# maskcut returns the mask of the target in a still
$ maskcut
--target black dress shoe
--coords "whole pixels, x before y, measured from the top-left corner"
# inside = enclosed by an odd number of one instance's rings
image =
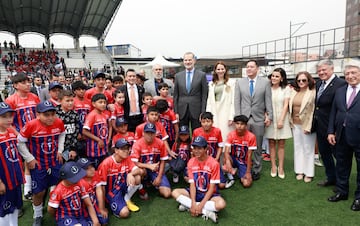
[[[334,181],[323,180],[325,181],[321,181],[316,184],[319,186],[324,187],[336,185],[336,182]]]
[[[333,202],[337,202],[341,200],[346,200],[348,199],[348,195],[345,195],[340,193],[336,193],[335,195],[328,198],[328,201]]]
[[[360,199],[355,199],[351,207],[351,210],[356,211],[360,211]]]
[[[252,180],[255,181],[260,179],[260,173],[254,173],[253,171],[252,176]]]

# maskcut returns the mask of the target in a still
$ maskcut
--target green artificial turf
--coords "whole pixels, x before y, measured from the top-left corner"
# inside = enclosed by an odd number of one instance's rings
[[[293,169],[293,153],[292,142],[290,139],[286,144],[285,167],[286,178],[283,180],[277,177],[273,179],[270,175],[270,162],[263,162],[263,168],[260,180],[254,182],[252,188],[244,189],[237,180],[234,186],[221,192],[227,203],[226,208],[219,213],[219,225],[329,225],[360,225],[360,212],[355,212],[350,209],[354,196],[354,191],[356,188],[356,164],[354,161],[350,182],[350,189],[349,200],[336,203],[331,203],[327,201],[328,197],[334,194],[331,187],[322,188],[315,184],[319,181],[325,179],[324,174],[324,167],[316,167],[315,177],[313,182],[307,184],[302,181],[296,181]],[[173,226],[182,225],[213,225],[211,221],[204,221],[201,217],[195,218],[190,216],[189,212],[179,212],[177,209],[178,205],[175,200],[171,199],[167,200],[159,197],[155,189],[148,189],[150,200],[146,201],[140,200],[136,193],[132,200],[140,207],[140,211],[136,213],[132,213],[128,219],[118,219],[111,215],[109,225],[132,225],[136,226],[169,225]],[[30,202],[24,202],[25,215],[19,219],[19,225],[29,226],[32,225],[32,208]],[[55,225],[55,221],[46,213],[44,217],[43,226],[49,226]],[[181,180],[178,185],[174,185],[173,188],[184,186],[184,184]]]

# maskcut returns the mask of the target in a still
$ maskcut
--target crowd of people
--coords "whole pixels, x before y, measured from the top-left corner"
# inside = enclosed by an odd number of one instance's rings
[[[40,76],[29,77],[27,71],[19,71],[10,78],[15,92],[0,103],[0,158],[0,225],[16,225],[23,205],[23,197],[32,201],[34,226],[42,225],[43,209],[46,205],[48,213],[53,216],[59,226],[80,224],[105,225],[109,220],[109,212],[122,219],[141,209],[131,199],[136,192],[143,201],[149,198],[147,187],[154,186],[164,198],[173,197],[179,204],[178,211],[189,211],[192,216],[200,216],[218,222],[217,212],[226,207],[226,201],[220,194],[220,189],[229,189],[237,179],[244,188],[250,188],[252,184],[266,174],[284,179],[285,141],[293,136],[294,144],[294,166],[295,178],[309,184],[315,176],[314,163],[316,142],[323,160],[327,178],[319,186],[336,186],[336,193],[327,200],[333,202],[348,199],[349,187],[349,178],[353,153],[360,165],[359,140],[357,136],[359,129],[360,100],[357,94],[360,88],[360,62],[350,61],[344,68],[345,80],[334,74],[334,66],[331,60],[320,61],[316,66],[319,79],[316,83],[309,72],[304,71],[297,73],[294,83],[289,83],[285,71],[281,68],[275,68],[268,78],[259,76],[259,66],[256,60],[249,60],[246,64],[246,76],[239,79],[230,79],[226,64],[220,60],[214,65],[213,78],[208,82],[205,73],[195,67],[196,58],[193,52],[186,52],[183,57],[184,70],[177,73],[173,80],[163,78],[163,65],[157,64],[152,67],[153,78],[147,79],[144,74],[128,68],[123,76],[112,76],[100,71],[91,76],[93,87],[79,76],[59,73],[59,68],[48,76],[49,84],[45,86]],[[269,139],[271,171],[265,174],[262,169],[262,138]],[[360,210],[360,179],[358,179],[352,210]],[[172,184],[178,183],[180,178],[189,186],[185,188],[171,189]],[[47,206],[44,200],[50,191]]]

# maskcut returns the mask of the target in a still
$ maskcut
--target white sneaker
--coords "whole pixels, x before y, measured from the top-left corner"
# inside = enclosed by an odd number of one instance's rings
[[[178,210],[181,212],[189,211],[187,210],[189,209],[185,206],[181,204],[178,206]]]
[[[211,219],[214,223],[218,223],[218,218],[216,213],[211,211],[206,210],[206,212],[207,213],[203,214],[202,218],[205,220]]]
[[[322,167],[323,165],[320,160],[319,158],[314,158],[314,164],[317,166]]]
[[[173,177],[173,183],[178,183],[179,181],[179,176],[176,174],[174,174]]]
[[[225,186],[225,188],[230,188],[232,185],[233,187],[233,185],[235,182],[235,180],[227,180]]]

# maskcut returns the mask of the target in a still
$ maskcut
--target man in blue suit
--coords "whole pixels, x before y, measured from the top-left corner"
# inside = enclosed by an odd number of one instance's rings
[[[355,199],[351,207],[353,211],[360,211],[360,141],[359,137],[360,131],[360,97],[359,93],[360,87],[360,62],[352,60],[345,65],[344,73],[347,84],[336,91],[329,119],[328,134],[328,140],[331,145],[335,145],[336,151],[336,157],[337,161],[336,166],[336,172],[337,176],[336,181],[336,194],[328,198],[328,201],[335,202],[348,199],[349,187],[349,177],[351,172],[353,156],[355,153],[355,159],[357,163],[357,187],[355,193]]]
[[[320,154],[324,164],[325,168],[326,179],[318,183],[318,186],[326,187],[327,186],[332,186],[336,184],[336,180],[335,161],[334,162],[335,153],[334,146],[330,145],[327,140],[327,132],[329,120],[329,117],[333,100],[335,95],[336,90],[346,84],[345,80],[338,77],[334,74],[334,66],[332,61],[327,59],[320,61],[317,65],[317,72],[319,79],[316,84],[316,90],[317,94],[315,103],[314,120],[313,119],[314,124],[313,128],[317,135],[317,140]]]

